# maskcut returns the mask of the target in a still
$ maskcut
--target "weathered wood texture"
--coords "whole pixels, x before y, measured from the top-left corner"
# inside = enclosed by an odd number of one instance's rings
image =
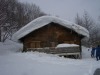
[[[81,36],[77,34],[77,33],[72,30],[66,28],[62,26],[55,23],[50,23],[49,25],[45,25],[45,26],[34,31],[24,37],[20,39],[23,43],[24,45],[24,50],[26,50],[28,48],[37,48],[52,47],[56,47],[57,44],[66,43],[72,44],[76,44],[80,45],[81,37]]]
[[[27,51],[35,51],[47,53],[55,54],[68,53],[75,53],[80,52],[80,51],[79,47],[63,47],[61,48],[28,48]]]

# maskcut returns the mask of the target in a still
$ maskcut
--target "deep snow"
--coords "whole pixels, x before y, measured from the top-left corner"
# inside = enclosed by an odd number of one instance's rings
[[[11,41],[7,41],[4,43],[0,43],[0,75],[93,75],[94,72],[96,68],[100,68],[100,61],[96,61],[96,59],[95,58],[91,58],[90,56],[91,48],[88,52],[88,48],[84,47],[81,48],[83,49],[82,56],[84,58],[80,59],[71,59],[62,57],[58,57],[57,55],[48,54],[35,52],[28,52],[24,53],[18,52],[19,48],[20,50],[22,45]]]

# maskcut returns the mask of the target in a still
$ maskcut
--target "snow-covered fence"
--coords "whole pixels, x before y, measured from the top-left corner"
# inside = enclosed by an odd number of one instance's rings
[[[71,55],[75,57],[75,58],[79,58],[80,56],[80,48],[78,47],[68,47],[54,48],[50,48],[46,47],[48,48],[28,48],[27,51],[35,51],[42,52],[50,54],[56,54],[60,56],[67,56]]]

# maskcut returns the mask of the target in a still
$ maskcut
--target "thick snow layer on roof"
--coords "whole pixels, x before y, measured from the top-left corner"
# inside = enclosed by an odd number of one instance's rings
[[[72,44],[68,44],[64,43],[66,44],[59,44],[55,47],[57,48],[64,47],[78,47],[80,45]]]
[[[31,32],[36,30],[37,29],[42,27],[52,22],[57,23],[65,27],[73,30],[79,34],[83,35],[84,36],[89,37],[89,33],[88,30],[83,27],[76,24],[72,23],[68,21],[66,21],[57,17],[49,16],[43,16],[41,17],[40,17],[32,21],[23,27],[12,36],[12,39],[15,41],[17,41],[21,38],[25,36]]]

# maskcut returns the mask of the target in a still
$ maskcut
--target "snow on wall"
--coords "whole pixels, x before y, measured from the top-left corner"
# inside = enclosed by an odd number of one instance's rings
[[[83,27],[76,24],[72,23],[68,21],[66,21],[57,17],[51,16],[44,16],[40,17],[32,21],[23,27],[12,36],[12,40],[17,41],[21,38],[30,33],[33,31],[35,31],[35,30],[44,26],[52,22],[57,23],[65,27],[73,30],[79,34],[80,34],[86,37],[89,37],[89,34],[88,30]]]

